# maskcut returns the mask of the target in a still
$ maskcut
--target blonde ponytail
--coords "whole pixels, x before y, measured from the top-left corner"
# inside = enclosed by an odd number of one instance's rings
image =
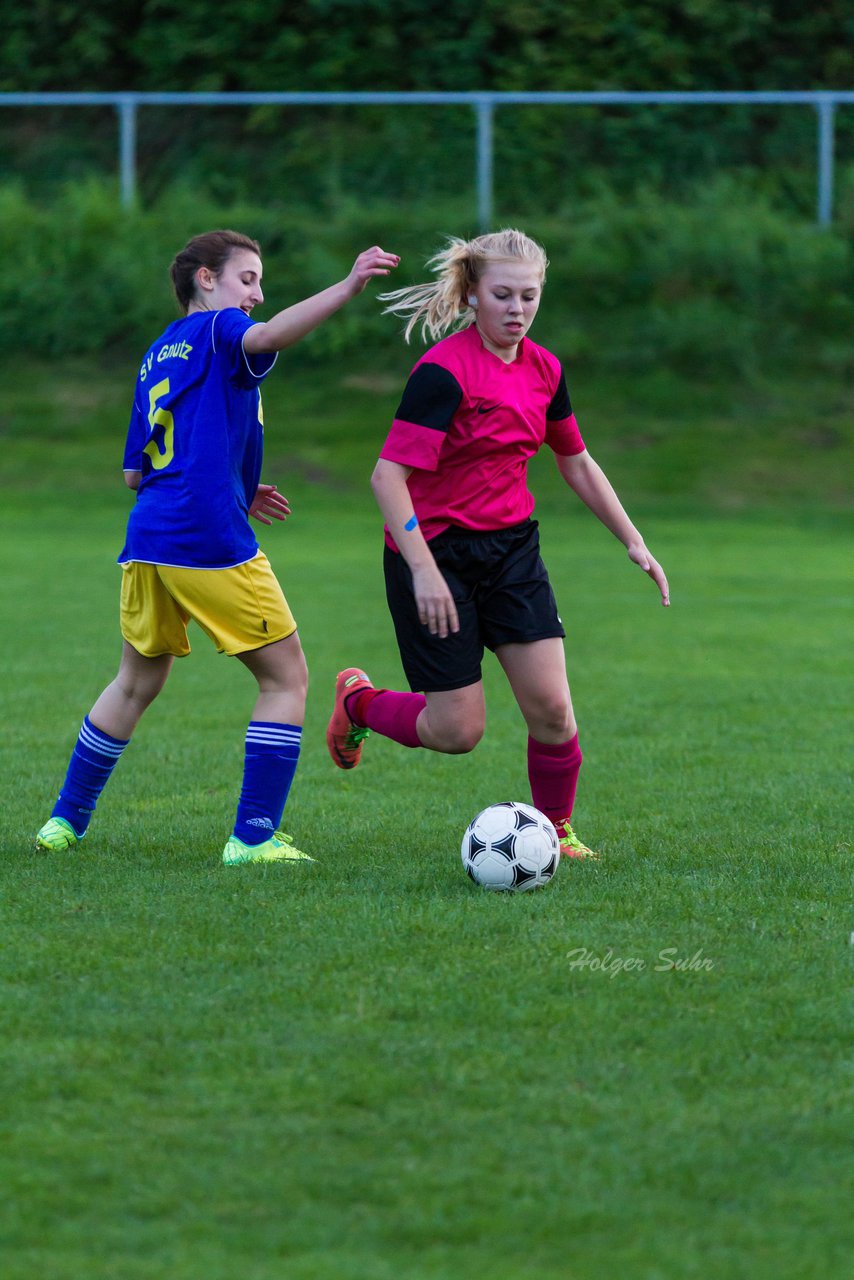
[[[496,261],[521,260],[538,267],[544,282],[548,261],[542,246],[517,229],[505,229],[498,232],[486,234],[467,241],[456,237],[448,237],[446,246],[427,261],[427,265],[437,277],[435,281],[407,287],[378,295],[379,300],[388,303],[383,312],[405,318],[404,337],[408,343],[414,330],[420,323],[422,339],[436,341],[455,328],[468,327],[475,313],[468,301],[469,292],[479,281],[487,267]]]

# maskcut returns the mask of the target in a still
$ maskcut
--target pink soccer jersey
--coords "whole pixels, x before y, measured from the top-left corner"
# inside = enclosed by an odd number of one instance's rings
[[[560,361],[552,353],[523,337],[513,363],[506,363],[485,348],[475,325],[440,340],[414,366],[380,457],[413,468],[407,483],[422,532],[428,540],[451,525],[474,530],[496,530],[524,521],[534,509],[534,498],[527,486],[527,462],[545,442],[558,455],[576,455],[585,449],[572,409]]]

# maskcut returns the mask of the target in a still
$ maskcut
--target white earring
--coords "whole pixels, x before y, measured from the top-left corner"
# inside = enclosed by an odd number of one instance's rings
[[[478,304],[477,299],[474,295],[469,295],[467,299],[468,305],[473,308],[476,308]]]

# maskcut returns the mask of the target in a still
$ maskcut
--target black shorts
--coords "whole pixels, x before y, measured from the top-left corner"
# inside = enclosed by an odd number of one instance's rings
[[[527,643],[565,635],[548,575],[540,555],[538,523],[530,519],[504,530],[480,532],[451,527],[432,539],[428,544],[456,602],[461,630],[443,639],[433,635],[419,619],[412,589],[412,574],[403,556],[386,547],[384,561],[386,591],[404,671],[413,691],[437,692],[466,687],[479,681],[484,648],[492,650],[507,643]]]

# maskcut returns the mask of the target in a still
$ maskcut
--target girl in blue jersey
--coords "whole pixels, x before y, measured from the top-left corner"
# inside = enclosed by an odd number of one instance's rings
[[[189,653],[186,624],[194,619],[221,651],[238,657],[258,681],[258,694],[246,736],[243,780],[234,829],[222,856],[226,864],[312,860],[278,829],[299,756],[307,686],[306,665],[292,613],[249,524],[249,515],[266,524],[289,515],[288,503],[274,485],[260,484],[263,441],[260,384],[273,367],[279,351],[295,343],[360,293],[371,278],[388,275],[400,259],[376,246],[360,254],[346,279],[260,323],[251,319],[252,309],[263,301],[260,245],[231,230],[195,236],[175,258],[170,273],[182,314],[149,348],[139,368],[124,457],[124,481],[137,493],[122,554],[121,627],[124,645],[119,670],[84,720],[57,803],[36,839],[36,847],[56,851],[72,848],[83,838],[100,794],[144,711],[163,688],[175,658]]]

